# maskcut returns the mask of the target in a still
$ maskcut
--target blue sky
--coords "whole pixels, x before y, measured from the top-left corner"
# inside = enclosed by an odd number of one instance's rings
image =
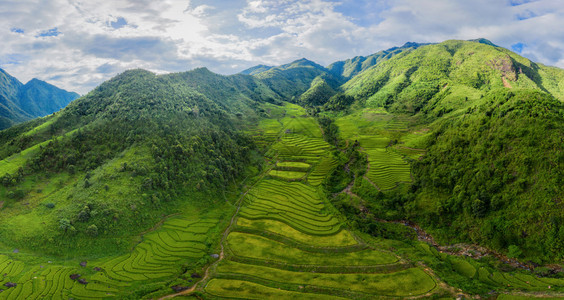
[[[159,73],[184,71],[203,66],[222,74],[232,74],[257,64],[277,65],[305,57],[323,65],[359,55],[366,55],[411,41],[418,42],[439,42],[449,39],[473,39],[482,37],[540,63],[564,68],[564,0],[373,0],[159,0],[115,0],[111,1],[89,0],[0,0],[0,37],[4,45],[0,49],[0,67],[24,82],[36,77],[64,88],[84,94],[102,82],[127,69],[143,68]]]

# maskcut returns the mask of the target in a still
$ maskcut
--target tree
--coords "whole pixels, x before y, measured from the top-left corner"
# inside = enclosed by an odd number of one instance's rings
[[[98,235],[98,227],[94,224],[93,224],[87,227],[86,234],[90,235],[90,236],[94,237]]]
[[[65,218],[63,218],[59,220],[59,229],[63,230],[63,231],[67,232],[68,229],[72,226],[69,220]]]
[[[508,248],[508,255],[506,255],[510,258],[518,258],[520,255],[521,257],[522,252],[518,246],[516,245],[510,245]]]

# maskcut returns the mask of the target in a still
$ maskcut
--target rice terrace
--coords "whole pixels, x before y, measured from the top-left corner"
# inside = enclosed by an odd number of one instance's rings
[[[556,1],[341,1],[317,0],[201,1],[1,1],[0,89],[0,299],[501,299],[564,299],[564,70],[563,11]]]

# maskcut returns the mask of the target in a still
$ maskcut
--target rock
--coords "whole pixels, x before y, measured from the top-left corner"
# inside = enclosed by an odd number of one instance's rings
[[[201,275],[197,274],[198,273],[193,273],[192,275],[191,273],[191,278],[201,278]]]
[[[17,248],[13,250],[13,253],[19,253],[19,248],[18,250]]]
[[[215,259],[217,259],[221,256],[218,254],[211,254],[210,256]]]
[[[84,279],[81,278],[81,279],[76,280],[80,283],[85,285],[89,283]]]
[[[17,284],[12,282],[8,282],[3,285],[8,288],[16,287],[17,285]]]
[[[79,265],[83,267],[86,267],[87,266],[87,262],[86,261],[82,261],[82,263],[81,261]]]
[[[76,280],[82,275],[78,274],[72,274],[69,276],[71,280]]]
[[[94,267],[93,270],[98,272],[102,270],[101,269],[100,267]]]
[[[176,292],[180,292],[188,289],[188,287],[178,285],[170,287]]]

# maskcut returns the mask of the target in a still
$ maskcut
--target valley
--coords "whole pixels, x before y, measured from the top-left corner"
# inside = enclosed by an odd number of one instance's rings
[[[278,67],[260,66],[240,75],[222,76],[203,68],[187,72],[158,75],[142,70],[130,70],[106,82],[60,112],[0,131],[0,295],[0,299],[163,299],[177,297],[256,299],[417,299],[563,297],[564,276],[543,265],[561,263],[564,238],[561,224],[563,108],[563,70],[540,66],[485,41],[447,41],[440,44],[408,44],[364,58],[338,62],[326,68],[304,59]],[[455,248],[465,243],[479,245],[535,267],[532,271],[506,264],[492,255],[478,256]],[[450,253],[418,239],[418,232],[397,221],[406,219],[426,231],[439,245],[453,245]]]

